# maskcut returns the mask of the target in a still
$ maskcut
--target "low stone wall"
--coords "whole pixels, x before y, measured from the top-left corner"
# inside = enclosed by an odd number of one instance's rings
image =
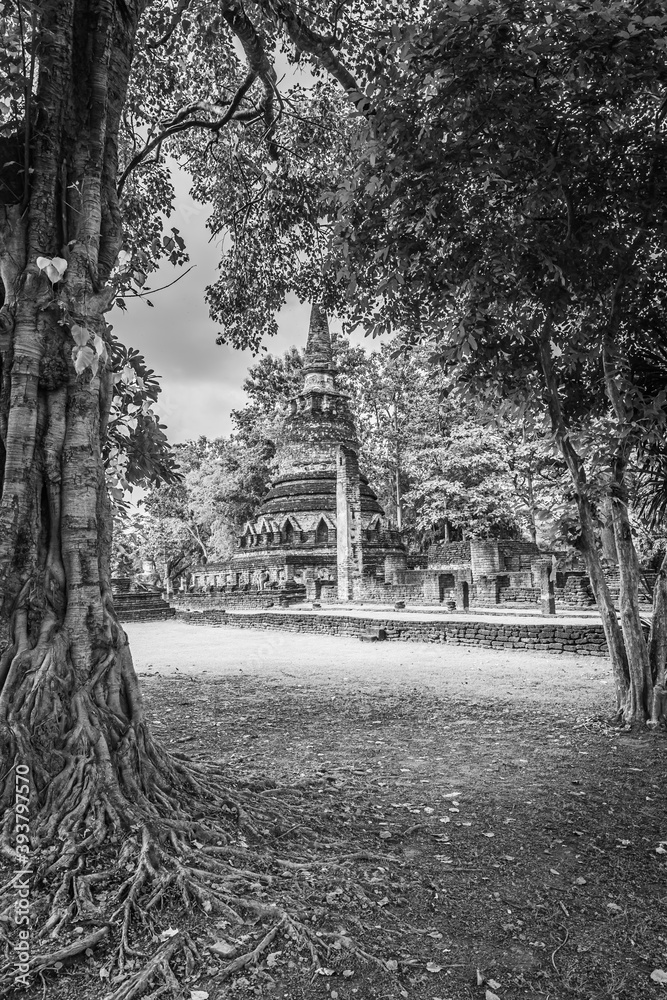
[[[399,600],[412,601],[416,603],[425,603],[422,586],[418,584],[394,584],[372,583],[365,580],[359,586],[355,587],[355,600],[384,603]]]
[[[207,593],[196,593],[174,594],[170,596],[170,604],[178,610],[193,609],[203,611],[225,608],[229,608],[233,610],[262,610],[277,606],[288,606],[293,603],[299,603],[305,599],[305,588],[297,588],[293,590],[224,592],[215,590]]]
[[[495,648],[533,649],[555,652],[564,652],[584,655],[607,656],[607,647],[602,626],[595,624],[574,625],[486,622],[463,621],[454,623],[447,623],[447,642],[455,644],[474,645]]]
[[[561,653],[565,652],[586,655],[606,656],[607,649],[601,625],[591,624],[582,625],[534,624],[522,622],[510,623],[467,620],[451,622],[395,619],[389,618],[383,619],[321,614],[294,614],[260,613],[252,615],[212,610],[201,612],[178,611],[178,619],[194,625],[214,625],[231,627],[333,635],[358,636],[363,632],[383,628],[388,640],[399,641],[430,642],[472,645],[494,648],[535,649]]]

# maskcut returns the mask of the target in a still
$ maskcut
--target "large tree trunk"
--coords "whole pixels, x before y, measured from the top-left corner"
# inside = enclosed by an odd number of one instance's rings
[[[630,688],[630,671],[624,638],[605,576],[596,540],[594,522],[589,501],[585,492],[585,482],[580,479],[581,471],[577,470],[578,487],[577,498],[581,529],[579,547],[585,561],[593,592],[601,618],[610,657],[615,684],[617,709],[619,717],[626,718],[628,695]]]
[[[651,709],[651,725],[657,725],[664,720],[667,713],[667,557],[666,554],[657,575],[653,597],[653,614],[649,639],[649,657],[653,682],[653,697]]]
[[[54,893],[34,896],[34,933],[57,932],[73,920],[110,919],[96,906],[79,860],[110,836],[124,834],[123,866],[134,858],[135,868],[115,897],[121,926],[119,962],[123,967],[129,925],[141,886],[158,877],[161,844],[182,850],[189,835],[204,837],[203,819],[193,820],[193,800],[215,802],[218,823],[228,801],[206,776],[169,755],[151,738],[125,633],[115,617],[110,587],[111,516],[105,485],[102,451],[111,395],[111,372],[100,343],[108,336],[104,315],[114,296],[108,280],[121,245],[122,233],[116,191],[118,128],[131,66],[133,43],[142,6],[141,0],[52,0],[40,6],[39,76],[30,125],[30,181],[25,202],[0,207],[0,270],[3,298],[0,331],[0,849],[11,858],[17,858],[16,775],[29,773],[31,846],[40,865],[40,886],[60,870],[63,880]],[[99,367],[74,370],[72,329],[75,325],[100,338]],[[62,278],[52,282],[36,261],[41,257],[68,262]],[[12,913],[12,900],[0,900],[3,919]],[[0,992],[7,985],[0,967]],[[141,844],[132,831],[142,830]]]
[[[13,784],[12,765],[29,765],[37,816],[36,833],[47,837],[58,825],[70,841],[85,827],[102,836],[107,820],[118,826],[140,798],[141,753],[151,754],[136,680],[124,633],[116,621],[109,591],[110,517],[105,491],[102,449],[110,399],[108,359],[77,374],[72,358],[74,325],[106,340],[105,313],[113,297],[107,280],[120,248],[122,236],[115,189],[118,124],[129,77],[133,41],[140,10],[135,2],[121,12],[113,0],[61,0],[43,6],[40,28],[39,75],[32,115],[28,203],[7,207],[3,221],[2,275],[7,343],[2,355],[3,379],[10,386],[3,398],[4,463],[0,512],[0,614],[8,625],[8,645],[0,660],[0,722],[2,846],[11,852]],[[61,258],[68,263],[61,280],[53,282],[36,262],[40,258]]]

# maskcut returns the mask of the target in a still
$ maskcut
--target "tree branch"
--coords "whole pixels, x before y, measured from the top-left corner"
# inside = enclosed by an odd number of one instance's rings
[[[119,196],[130,173],[140,165],[164,140],[190,128],[200,128],[218,132],[233,119],[237,117],[236,113],[240,105],[256,78],[256,74],[250,71],[232,99],[226,112],[220,119],[212,120],[193,119],[189,120],[189,116],[206,109],[200,104],[192,105],[180,111],[163,131],[156,136],[141,150],[132,158],[120,177],[117,188],[117,192]]]
[[[313,55],[321,65],[341,86],[358,111],[366,117],[370,117],[371,104],[354,77],[334,52],[331,43],[331,39],[327,38],[310,28],[296,13],[290,4],[280,0],[267,0],[267,5],[276,19],[283,23],[287,33],[299,52]]]
[[[266,52],[263,40],[256,28],[245,12],[239,0],[227,0],[222,11],[223,17],[242,45],[250,69],[261,80],[265,93],[261,108],[266,128],[265,136],[269,142],[269,152],[273,159],[277,158],[277,152],[271,141],[272,135],[279,116],[274,114],[274,99],[278,94],[276,84],[277,79],[275,69]]]

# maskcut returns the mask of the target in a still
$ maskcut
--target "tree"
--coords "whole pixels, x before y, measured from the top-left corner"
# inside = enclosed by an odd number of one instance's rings
[[[165,563],[169,579],[182,575],[194,566],[229,558],[235,549],[244,523],[252,517],[269,484],[274,446],[265,438],[256,443],[222,438],[211,440],[201,437],[197,441],[175,446],[174,452],[182,477],[178,484],[162,483],[153,488],[140,504],[145,514],[139,520],[136,527],[143,544],[139,546],[142,556],[154,564],[156,576],[163,578]]]
[[[279,89],[270,55],[280,32],[302,51],[310,51],[354,101],[362,96],[331,44],[348,31],[352,8],[331,23],[328,10],[305,12],[283,0],[243,7],[238,0],[226,0],[216,9],[197,3],[148,2],[128,0],[21,0],[3,11],[1,65],[0,210],[0,849],[14,858],[25,842],[16,827],[14,767],[29,767],[32,839],[40,864],[40,893],[32,912],[38,928],[58,935],[79,920],[101,922],[102,929],[80,943],[99,940],[112,913],[120,972],[127,975],[130,924],[142,911],[142,892],[158,900],[177,882],[184,897],[218,909],[228,905],[228,893],[206,886],[204,873],[226,869],[200,846],[225,841],[221,815],[255,830],[250,813],[264,826],[273,806],[227,790],[224,773],[177,758],[155,740],[146,717],[126,636],[115,616],[110,586],[111,508],[103,455],[112,438],[113,342],[105,315],[126,294],[145,295],[147,277],[160,258],[185,259],[178,232],[160,239],[160,214],[170,212],[171,189],[165,155],[183,132],[205,136],[211,148],[229,126],[242,142],[266,147],[270,163],[280,161]],[[105,902],[94,898],[84,866],[108,840],[124,840],[117,862],[98,874],[116,881]],[[164,945],[150,972],[140,969],[118,987],[122,997],[141,991],[152,974],[173,980],[168,958],[193,944],[181,933]],[[182,859],[192,862],[193,870],[185,876]]]
[[[619,716],[628,723],[658,722],[664,707],[667,642],[667,563],[660,568],[651,635],[645,639],[639,609],[639,568],[629,514],[634,467],[664,454],[665,405],[664,380],[658,385],[647,374],[660,368],[665,312],[667,142],[665,132],[667,53],[662,6],[651,2],[579,3],[565,6],[537,1],[522,3],[432,3],[425,8],[425,21],[398,28],[369,54],[365,65],[375,110],[354,178],[331,198],[338,205],[337,248],[344,280],[355,279],[353,315],[370,317],[375,330],[407,326],[433,343],[443,362],[455,368],[470,397],[509,398],[525,413],[537,404],[539,421],[545,413],[571,479],[579,517],[578,545],[585,559],[605,629],[616,683]],[[621,579],[620,623],[611,600],[596,541],[596,505],[606,498],[611,508]]]
[[[442,526],[444,539],[449,541],[451,531],[466,538],[520,537],[526,526],[526,517],[520,517],[514,483],[503,442],[499,434],[472,421],[459,421],[446,437],[442,438],[433,446],[417,453],[412,464],[413,485],[407,498],[415,507],[417,528],[425,533]]]
[[[410,486],[410,452],[424,446],[425,440],[437,432],[440,416],[441,380],[423,364],[424,358],[420,352],[408,352],[400,335],[370,354],[352,381],[351,392],[360,438],[360,456],[387,511],[392,514],[399,529],[410,533],[415,526],[410,505],[406,507],[405,496]]]

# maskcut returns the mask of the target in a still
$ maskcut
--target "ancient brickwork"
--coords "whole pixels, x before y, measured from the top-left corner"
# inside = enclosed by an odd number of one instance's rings
[[[356,451],[341,444],[337,449],[336,460],[337,553],[337,567],[338,599],[344,601],[353,599],[355,583],[361,580],[363,571],[362,526],[362,515],[358,459]]]
[[[274,589],[292,581],[306,588],[309,598],[340,580],[341,595],[350,600],[363,577],[383,580],[385,557],[406,550],[398,532],[391,528],[374,491],[358,466],[358,438],[348,396],[338,389],[327,318],[321,307],[313,305],[304,362],[304,383],[302,391],[286,403],[277,449],[278,474],[263,499],[255,517],[245,525],[235,554],[225,563],[198,567],[186,582],[187,589],[224,588],[225,594],[233,588]],[[342,467],[339,463],[339,454],[345,456]]]
[[[201,593],[185,593],[172,595],[170,601],[173,607],[179,610],[204,610],[219,609],[242,610],[264,610],[274,607],[285,607],[302,602],[306,599],[306,588],[302,586],[289,589],[253,591],[235,591],[213,590]]]
[[[359,617],[348,615],[333,615],[322,612],[311,614],[260,612],[256,614],[236,614],[213,610],[206,612],[178,612],[178,618],[194,625],[216,625],[232,627],[357,637],[371,630],[382,628],[388,641],[430,642],[512,649],[540,650],[556,653],[572,653],[580,655],[605,656],[607,651],[602,626],[586,623],[581,625],[547,624],[535,624],[518,621],[510,623],[481,621],[438,621]]]

